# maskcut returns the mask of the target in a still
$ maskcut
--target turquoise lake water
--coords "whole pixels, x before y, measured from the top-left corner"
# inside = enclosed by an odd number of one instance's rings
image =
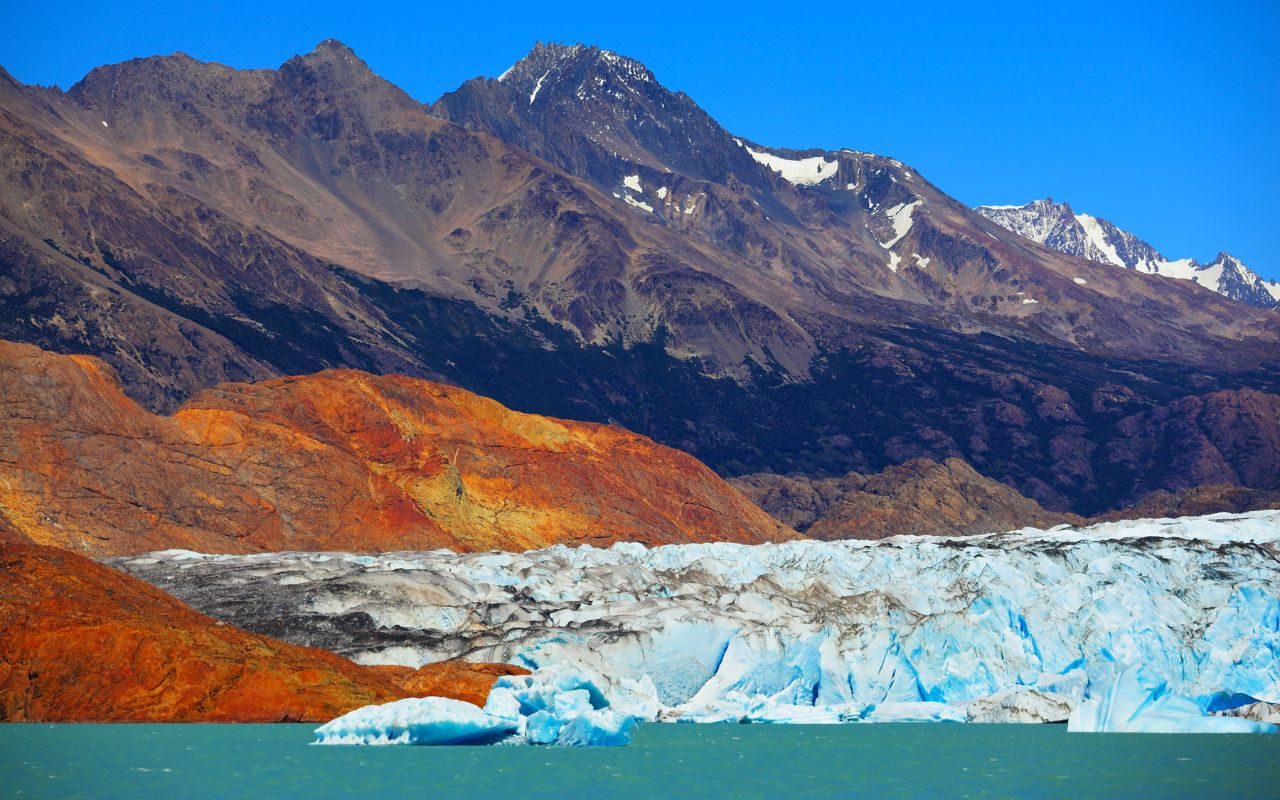
[[[1280,736],[1106,735],[1068,734],[1063,726],[889,724],[828,726],[704,725],[641,725],[630,747],[593,749],[492,747],[456,748],[311,746],[313,725],[7,725],[0,725],[0,797],[9,798],[378,798],[690,798],[998,797],[1213,798],[1280,797]]]

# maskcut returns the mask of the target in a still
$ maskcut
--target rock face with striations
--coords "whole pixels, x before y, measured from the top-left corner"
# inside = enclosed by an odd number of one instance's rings
[[[1061,523],[1080,524],[1081,518],[1071,514],[1051,512],[1007,486],[982,476],[961,460],[953,458],[940,463],[917,458],[874,475],[851,473],[839,478],[819,479],[764,474],[748,475],[730,482],[778,519],[813,538],[828,540],[843,539],[878,539],[899,534],[966,535],[1000,532],[1026,527],[1048,528]]]
[[[229,554],[269,550],[520,550],[562,543],[643,542],[649,544],[718,540],[755,543],[795,536],[692,457],[618,428],[521,414],[463,390],[421,380],[344,371],[216,387],[194,398],[169,417],[153,415],[125,396],[110,369],[94,357],[60,356],[30,346],[0,344],[0,515],[30,539],[102,556],[174,548]]]
[[[363,705],[428,694],[472,701],[484,695],[498,675],[526,672],[508,665],[429,665],[421,669],[364,667],[327,651],[293,645],[239,629],[198,613],[169,595],[137,579],[65,550],[22,543],[16,537],[0,535],[0,721],[83,722],[322,722]]]

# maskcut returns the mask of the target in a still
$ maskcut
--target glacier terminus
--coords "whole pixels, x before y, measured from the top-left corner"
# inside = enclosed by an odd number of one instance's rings
[[[522,553],[441,551],[385,554],[291,553],[227,556],[168,551],[110,561],[216,617],[250,629],[337,651],[363,663],[413,666],[448,658],[516,663],[537,670],[569,670],[607,696],[615,730],[624,716],[641,720],[827,723],[874,721],[1069,722],[1070,730],[1273,732],[1265,717],[1232,715],[1234,710],[1280,704],[1280,510],[1175,519],[1130,521],[956,538],[901,536],[879,541],[801,541],[751,546],[720,543],[660,546],[556,547]],[[514,724],[480,720],[507,730]]]

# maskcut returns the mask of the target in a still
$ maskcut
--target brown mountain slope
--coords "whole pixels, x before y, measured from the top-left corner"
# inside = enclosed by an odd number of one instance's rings
[[[12,526],[34,540],[102,556],[178,547],[210,552],[242,553],[263,550],[527,549],[563,542],[767,541],[794,536],[694,458],[618,428],[521,414],[460,389],[408,378],[341,371],[248,384],[227,384],[205,392],[169,416],[155,416],[125,396],[110,369],[93,357],[55,355],[28,345],[0,344],[0,509]]]
[[[65,550],[19,543],[0,536],[0,721],[85,722],[238,722],[325,721],[360,706],[428,693],[471,700],[484,696],[497,675],[524,671],[507,665],[429,665],[418,671],[363,667],[327,651],[296,646],[234,628],[195,611],[151,585]]]
[[[20,85],[0,70],[0,338],[101,357],[114,367],[130,396],[164,412],[217,383],[346,367],[452,382],[524,411],[619,424],[691,453],[723,474],[872,472],[913,457],[958,457],[1049,507],[1096,513],[1150,491],[1140,459],[1110,458],[1128,437],[1117,423],[1192,395],[1245,389],[1280,393],[1280,316],[1249,309],[1185,282],[1157,280],[1045,250],[974,213],[898,160],[864,153],[768,150],[729,135],[689,98],[669,91],[636,62],[593,48],[539,48],[503,81],[473,81],[428,109],[370,71],[348,48],[331,40],[273,70],[237,70],[180,55],[139,59],[96,69],[68,91]],[[834,167],[815,185],[793,185],[756,158],[820,158]],[[1155,450],[1177,452],[1183,428],[1157,426]]]
[[[1064,523],[1078,524],[1084,520],[1072,514],[1051,512],[1002,483],[985,478],[961,460],[953,458],[940,463],[918,458],[870,476],[852,472],[840,478],[816,479],[765,474],[749,475],[729,481],[778,519],[815,539],[877,539],[900,534],[945,535],[967,535],[1005,531],[1029,526],[1045,528]]]
[[[1235,485],[1223,484],[1208,484],[1173,492],[1162,490],[1155,491],[1130,506],[1098,516],[1099,521],[1113,521],[1129,519],[1170,518],[1203,515],[1222,512],[1237,513],[1257,510],[1280,509],[1280,490],[1251,489]]]

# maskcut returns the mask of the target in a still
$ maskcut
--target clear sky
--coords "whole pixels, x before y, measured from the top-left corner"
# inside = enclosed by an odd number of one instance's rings
[[[377,4],[316,0],[303,4],[208,0],[190,14],[174,1],[7,3],[0,32],[0,62],[22,82],[69,86],[96,64],[177,51],[239,67],[271,67],[331,36],[345,41],[380,74],[425,102],[477,75],[496,76],[539,40],[591,43],[637,58],[671,88],[685,91],[730,130],[769,145],[847,147],[899,157],[966,204],[1011,204],[1051,195],[1145,237],[1167,256],[1209,259],[1225,248],[1268,278],[1280,278],[1280,0],[1132,3],[1125,0],[1023,3],[849,2],[830,4],[664,2]]]

